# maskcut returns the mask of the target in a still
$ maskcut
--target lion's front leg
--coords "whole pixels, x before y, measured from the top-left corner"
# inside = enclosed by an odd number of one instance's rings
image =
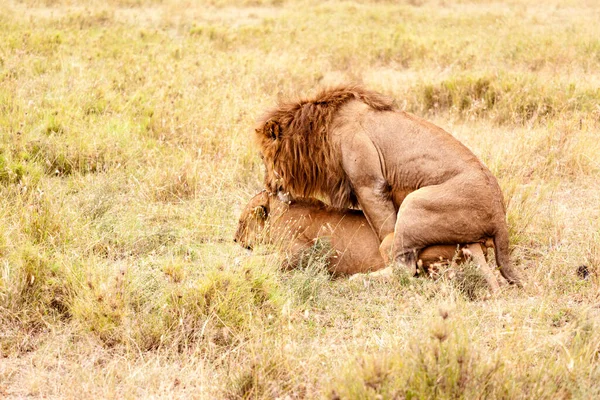
[[[394,228],[396,221],[396,211],[393,203],[389,200],[384,199],[378,194],[372,193],[369,187],[357,190],[357,199],[369,223],[381,242],[384,240],[387,235],[394,232]]]
[[[386,189],[388,185],[384,175],[379,152],[367,136],[356,135],[351,142],[343,144],[343,167],[351,183],[354,193],[367,220],[381,243],[388,234],[393,233],[396,222],[396,209]]]
[[[394,232],[387,234],[381,243],[379,247],[379,252],[384,261],[385,265],[389,265],[393,259],[393,252]]]

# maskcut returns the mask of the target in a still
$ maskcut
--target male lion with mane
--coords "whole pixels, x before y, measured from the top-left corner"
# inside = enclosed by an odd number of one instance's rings
[[[509,239],[502,193],[495,177],[471,151],[446,131],[414,115],[398,110],[391,99],[381,94],[356,86],[345,86],[322,91],[313,97],[280,104],[262,117],[254,131],[266,169],[264,186],[272,193],[288,193],[293,197],[322,197],[335,207],[360,206],[380,243],[392,243],[393,262],[404,266],[412,276],[416,273],[417,253],[429,245],[482,242],[493,237],[497,265],[507,282],[521,285],[520,277],[512,268],[509,255]]]

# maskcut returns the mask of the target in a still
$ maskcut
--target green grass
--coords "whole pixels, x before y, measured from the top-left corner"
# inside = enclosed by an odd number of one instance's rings
[[[0,396],[16,397],[345,398],[588,398],[598,397],[598,272],[600,268],[600,143],[596,138],[600,123],[600,30],[595,2],[487,1],[230,1],[186,2],[178,0],[44,1],[0,1],[0,338]],[[333,280],[324,272],[323,252],[315,247],[303,258],[304,270],[285,272],[277,270],[282,258],[265,248],[250,255],[232,242],[240,210],[262,186],[262,164],[250,139],[255,120],[280,98],[313,93],[318,87],[353,81],[395,97],[399,107],[426,117],[451,132],[477,154],[499,179],[507,206],[513,261],[528,283],[524,290],[503,286],[498,296],[486,300],[477,271],[467,269],[455,279],[447,275],[437,280],[396,276],[389,282]],[[583,264],[589,273],[585,280],[576,273]]]

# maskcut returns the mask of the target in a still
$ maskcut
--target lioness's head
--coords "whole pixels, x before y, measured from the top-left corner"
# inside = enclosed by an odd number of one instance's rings
[[[246,248],[251,249],[262,240],[265,229],[265,225],[269,212],[269,193],[264,190],[254,196],[246,206],[242,212],[238,223],[238,227],[233,240]]]

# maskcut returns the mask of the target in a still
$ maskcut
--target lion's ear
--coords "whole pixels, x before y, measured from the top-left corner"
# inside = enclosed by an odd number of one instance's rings
[[[253,209],[253,211],[254,215],[258,218],[263,219],[263,220],[267,218],[267,210],[265,206],[258,206]]]
[[[277,120],[269,119],[265,124],[263,130],[264,135],[271,138],[272,140],[276,140],[280,138],[281,134],[281,128]]]

